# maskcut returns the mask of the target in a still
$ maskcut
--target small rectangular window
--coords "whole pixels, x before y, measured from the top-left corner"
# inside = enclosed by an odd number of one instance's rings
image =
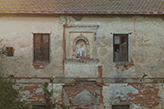
[[[112,105],[112,109],[129,109],[129,105]]]
[[[114,54],[114,60],[113,58],[114,62],[123,61],[128,61],[128,35],[126,34],[114,34],[113,39],[113,54],[114,52],[113,56]]]
[[[34,34],[34,62],[49,62],[49,48],[50,38],[49,34]]]
[[[39,104],[37,105],[36,103],[34,106],[33,104],[33,109],[46,109],[45,105],[43,104]]]
[[[14,51],[13,47],[6,47],[7,51],[7,56],[13,56],[14,52]]]

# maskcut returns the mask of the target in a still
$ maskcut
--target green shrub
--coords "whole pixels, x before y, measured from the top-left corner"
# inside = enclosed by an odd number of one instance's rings
[[[51,98],[53,94],[53,90],[52,88],[49,92],[48,88],[48,84],[46,81],[44,85],[42,88],[44,92],[45,105],[46,109],[54,109],[56,106],[56,104],[54,104],[51,102]],[[69,109],[69,107],[67,107],[63,104],[60,106],[64,109]],[[57,109],[59,109],[58,107]]]
[[[46,81],[44,85],[42,88],[44,92],[45,105],[46,109],[54,109],[54,108],[56,105],[51,102],[51,98],[49,97],[51,97],[53,93],[53,88],[50,92],[48,89],[48,83]]]
[[[3,109],[29,109],[25,101],[21,101],[21,97],[19,93],[16,89],[13,88],[13,85],[15,85],[15,81],[14,83],[13,79],[4,79],[1,75],[0,78],[0,108]]]
[[[7,52],[6,47],[1,45],[1,42],[4,40],[1,40],[0,43],[0,109],[29,109],[29,107],[27,105],[26,101],[21,101],[21,96],[17,90],[16,89],[15,90],[13,86],[15,85],[15,81],[13,79],[9,78],[4,78],[3,75],[4,69],[8,69],[6,68],[4,68],[2,63],[3,59],[7,53],[8,51]],[[7,72],[4,73],[7,74]]]

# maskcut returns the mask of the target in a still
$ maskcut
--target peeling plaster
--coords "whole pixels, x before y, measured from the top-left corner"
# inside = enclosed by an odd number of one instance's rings
[[[139,93],[138,90],[131,86],[129,86],[126,84],[111,84],[108,86],[103,86],[103,93],[104,99],[103,97],[104,104],[105,106],[109,106],[111,104],[120,103],[120,100],[124,98],[128,93],[132,93],[135,94]]]
[[[52,88],[53,87],[53,97],[52,98],[59,101],[63,98],[61,98],[62,92],[62,87],[63,89],[62,84],[53,84],[53,85],[52,87],[52,83],[49,83],[48,88],[50,91]]]

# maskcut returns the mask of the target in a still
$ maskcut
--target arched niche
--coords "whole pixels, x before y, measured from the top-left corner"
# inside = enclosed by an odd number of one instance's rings
[[[73,43],[73,58],[76,59],[78,58],[83,59],[90,59],[89,48],[89,40],[86,38],[88,37],[86,37],[81,34],[82,35],[77,36],[74,40]]]
[[[81,39],[77,41],[75,46],[76,46],[75,50],[76,56],[76,58],[85,58],[86,56],[86,42],[83,40]]]

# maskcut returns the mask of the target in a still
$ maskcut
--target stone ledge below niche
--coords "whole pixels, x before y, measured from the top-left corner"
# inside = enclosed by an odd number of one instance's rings
[[[66,59],[63,61],[67,64],[73,63],[74,64],[96,64],[100,61],[97,59]]]
[[[46,65],[47,65],[51,62],[35,62],[32,64],[35,69],[44,69]]]

